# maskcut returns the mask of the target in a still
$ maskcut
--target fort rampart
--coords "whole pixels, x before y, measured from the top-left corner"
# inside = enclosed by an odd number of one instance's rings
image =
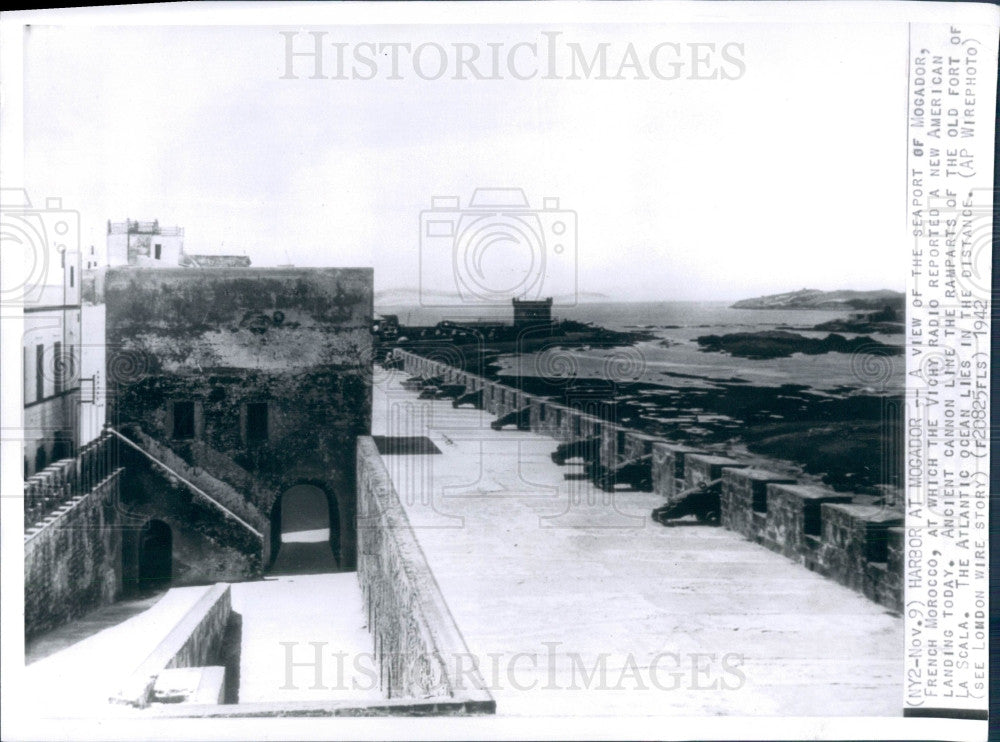
[[[584,452],[588,470],[598,485],[613,489],[617,473],[662,496],[665,506],[702,487],[719,486],[719,520],[722,526],[861,593],[898,612],[903,603],[903,512],[881,504],[870,496],[837,492],[811,484],[799,484],[792,478],[728,458],[629,429],[586,405],[572,406],[547,399],[398,348],[394,352],[406,375],[441,380],[443,385],[465,388],[466,393],[482,391],[474,402],[499,420],[566,443],[576,441],[592,444]]]

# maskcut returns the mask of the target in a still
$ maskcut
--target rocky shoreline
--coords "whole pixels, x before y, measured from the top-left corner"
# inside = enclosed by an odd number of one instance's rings
[[[738,378],[722,381],[685,374],[671,374],[685,379],[698,378],[703,382],[699,387],[665,386],[641,382],[612,384],[606,381],[579,379],[558,383],[540,377],[497,374],[492,366],[486,375],[502,383],[573,406],[573,402],[603,400],[603,414],[618,423],[675,441],[727,455],[738,449],[784,463],[786,472],[808,475],[836,490],[879,495],[881,486],[900,486],[902,422],[888,414],[902,397],[864,393],[849,387],[822,394],[802,385],[759,386]],[[886,472],[885,462],[895,462]]]
[[[644,432],[720,454],[748,453],[786,472],[846,492],[878,495],[885,486],[900,487],[902,423],[888,413],[901,404],[901,397],[847,385],[821,390],[800,384],[761,385],[736,376],[726,379],[662,370],[658,382],[558,376],[558,367],[547,377],[543,362],[518,365],[519,375],[500,359],[555,348],[564,350],[625,347],[656,337],[649,327],[633,327],[624,332],[567,323],[557,336],[508,338],[502,335],[468,337],[441,337],[434,328],[401,344],[419,354],[570,406],[584,402],[601,407],[606,418]],[[865,335],[849,339],[831,332],[826,338],[810,338],[786,330],[706,335],[696,339],[704,352],[721,352],[748,359],[784,358],[797,353],[863,353],[886,356],[902,354],[904,347],[886,344]]]
[[[784,330],[767,330],[756,332],[743,332],[720,335],[703,335],[696,339],[703,352],[724,352],[736,357],[758,360],[788,357],[795,353],[814,355],[832,352],[849,353],[867,353],[886,356],[902,355],[904,346],[886,344],[864,335],[849,339],[840,334],[832,333],[821,339],[808,337]]]

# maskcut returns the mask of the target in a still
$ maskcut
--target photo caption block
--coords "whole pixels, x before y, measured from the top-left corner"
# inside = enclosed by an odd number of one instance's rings
[[[904,715],[987,719],[988,699],[988,621],[991,272],[993,209],[994,124],[997,42],[995,28],[913,24],[909,27],[907,157],[907,214],[911,248],[907,286],[906,407],[905,658]]]

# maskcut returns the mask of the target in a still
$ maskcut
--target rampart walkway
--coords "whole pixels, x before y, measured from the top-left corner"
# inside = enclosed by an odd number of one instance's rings
[[[654,493],[597,490],[583,475],[580,466],[556,466],[549,457],[558,442],[529,432],[489,429],[494,416],[469,407],[453,408],[450,400],[418,399],[418,392],[403,389],[404,371],[376,371],[373,406],[373,436],[383,436],[383,450],[412,451],[420,444],[393,439],[427,437],[441,452],[382,455],[435,578],[502,715],[603,714],[896,715],[902,706],[902,620],[872,601],[726,529],[694,525],[664,528],[650,519],[650,511],[664,500]]]

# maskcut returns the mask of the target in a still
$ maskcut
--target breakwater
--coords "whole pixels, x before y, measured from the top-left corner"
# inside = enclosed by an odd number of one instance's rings
[[[612,490],[621,485],[650,490],[663,496],[665,514],[684,514],[684,505],[703,496],[717,504],[693,506],[691,512],[716,519],[722,526],[857,591],[894,610],[901,610],[903,597],[903,512],[877,497],[840,492],[809,484],[800,484],[788,476],[632,429],[615,420],[614,407],[599,399],[582,399],[575,403],[564,404],[496,382],[440,361],[396,348],[391,358],[406,374],[424,381],[432,394],[451,398],[454,404],[473,404],[495,417],[491,424],[496,430],[509,425],[548,436],[559,442],[553,460],[583,459],[588,477],[601,489]]]

